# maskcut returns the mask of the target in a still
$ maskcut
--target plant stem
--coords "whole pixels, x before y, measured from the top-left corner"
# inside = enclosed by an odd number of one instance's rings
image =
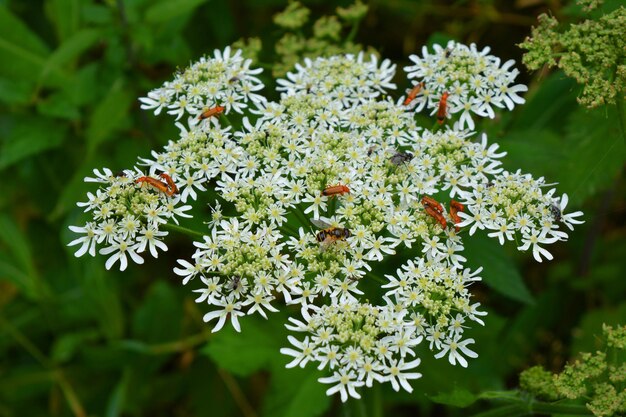
[[[170,223],[164,223],[166,224],[161,224],[160,227],[166,230],[177,232],[183,234],[185,234],[194,238],[198,238],[202,241],[205,234],[177,225]]]
[[[226,124],[228,126],[232,126],[232,124],[226,115],[222,113],[221,115],[220,113],[220,120]]]
[[[345,42],[346,44],[352,42],[356,36],[357,35],[360,24],[360,20],[357,20],[353,25],[347,37]]]
[[[618,116],[619,124],[623,142],[626,147],[626,107],[624,101],[624,97],[620,94],[616,98],[616,104]]]
[[[590,416],[594,414],[584,405],[570,404],[559,404],[543,402],[533,402],[529,404],[529,411],[531,412],[543,414],[557,414],[580,415],[586,415]]]
[[[47,369],[50,373],[53,379],[58,383],[73,414],[77,417],[86,417],[87,414],[75,390],[65,376],[62,370],[55,365],[34,343],[17,328],[15,327],[0,314],[0,327],[4,328],[29,354],[39,362],[41,366]]]

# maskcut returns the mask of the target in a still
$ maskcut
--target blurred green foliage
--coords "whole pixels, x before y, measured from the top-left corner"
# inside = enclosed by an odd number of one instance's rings
[[[554,372],[579,351],[596,349],[602,323],[626,323],[626,196],[624,180],[625,147],[613,108],[584,109],[575,104],[579,87],[559,72],[531,74],[520,67],[522,81],[531,85],[526,104],[495,123],[477,127],[509,153],[505,161],[509,169],[519,168],[560,184],[559,190],[570,194],[571,207],[584,209],[586,223],[571,234],[571,240],[556,247],[554,262],[535,264],[530,257],[482,238],[466,249],[473,266],[484,265],[484,284],[472,286],[477,299],[489,309],[485,327],[472,332],[480,356],[465,370],[425,355],[421,371],[430,377],[416,380],[414,394],[375,391],[361,403],[341,407],[336,398],[326,397],[316,369],[284,370],[288,360],[277,352],[287,336],[279,320],[263,321],[245,320],[241,335],[227,329],[212,335],[190,293],[170,272],[176,259],[190,256],[191,242],[171,235],[169,252],[141,267],[133,264],[126,272],[106,271],[102,258],[75,258],[65,245],[73,238],[67,228],[82,215],[75,205],[91,188],[81,180],[95,167],[126,168],[176,135],[170,120],[141,113],[137,100],[192,60],[241,38],[256,37],[262,40],[261,62],[278,62],[274,45],[286,32],[272,24],[272,17],[287,5],[279,0],[210,1],[206,0],[58,0],[36,1],[4,0],[0,2],[0,357],[0,416],[274,416],[359,415],[364,408],[396,415],[466,415],[490,409],[489,392],[517,387],[517,373],[537,363]],[[521,50],[514,46],[527,36],[537,13],[549,11],[563,21],[580,19],[580,8],[544,0],[372,1],[354,41],[373,47],[402,67],[421,45],[451,38],[491,46],[496,55],[521,62]],[[313,21],[351,2],[305,1]],[[409,83],[398,77],[399,96]],[[607,1],[607,7],[625,3]]]

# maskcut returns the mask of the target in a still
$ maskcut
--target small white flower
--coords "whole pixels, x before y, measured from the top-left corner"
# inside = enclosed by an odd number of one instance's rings
[[[337,384],[327,390],[326,394],[330,396],[337,392],[340,392],[342,402],[346,402],[349,397],[360,399],[360,395],[357,393],[356,388],[363,386],[364,382],[358,380],[355,372],[342,369],[335,371],[331,377],[318,378],[318,381],[326,384]]]
[[[477,353],[469,349],[467,345],[475,343],[474,339],[467,339],[461,342],[459,342],[462,336],[461,334],[456,334],[451,338],[449,337],[444,340],[442,344],[441,351],[434,356],[438,359],[448,354],[449,363],[455,366],[457,362],[464,368],[468,366],[468,362],[460,353],[470,358],[474,358],[478,357]]]

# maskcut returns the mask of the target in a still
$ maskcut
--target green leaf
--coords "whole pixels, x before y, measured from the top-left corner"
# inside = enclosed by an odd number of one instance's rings
[[[452,392],[440,393],[429,398],[433,401],[440,404],[451,405],[451,406],[464,408],[474,403],[478,398],[468,390],[458,387],[454,387]]]
[[[78,120],[80,117],[80,112],[78,108],[67,96],[64,91],[52,94],[44,100],[37,102],[37,110],[40,115],[48,116],[56,118],[71,120]]]
[[[82,0],[47,0],[45,6],[45,11],[50,21],[54,26],[59,42],[62,42],[77,32],[80,26],[82,4]]]
[[[270,417],[313,417],[323,414],[330,406],[332,398],[327,396],[324,392],[331,387],[320,383],[318,379],[327,375],[319,371],[310,364],[304,369],[298,367],[289,369],[284,368],[284,363],[282,366],[274,367],[268,392],[263,403],[263,415]],[[283,363],[288,362],[285,358]]]
[[[120,379],[111,395],[111,396],[107,405],[106,417],[117,417],[122,415],[124,403],[128,394],[130,384],[132,379],[131,376],[131,371],[127,367],[123,373],[122,378]]]
[[[89,331],[74,332],[62,334],[59,338],[56,339],[52,347],[51,358],[55,363],[59,364],[67,362],[74,358],[77,352],[85,342],[93,341],[99,338],[99,333],[93,330],[87,330]]]
[[[145,18],[150,23],[158,23],[171,20],[181,15],[191,12],[207,0],[163,0],[153,5],[146,11]]]
[[[573,114],[567,129],[567,144],[560,170],[563,174],[559,179],[561,184],[558,191],[569,193],[571,205],[578,205],[598,191],[612,187],[626,160],[626,148],[619,132],[618,121],[614,107],[591,110],[581,108]]]
[[[169,341],[174,340],[180,336],[180,330],[181,326],[180,319],[183,315],[182,306],[171,288],[165,282],[159,281],[151,286],[142,305],[136,312],[133,318],[133,333],[135,337],[143,342],[154,343]]]
[[[471,268],[475,269],[482,266],[483,270],[480,275],[483,279],[486,285],[503,295],[514,300],[526,303],[532,303],[533,299],[513,261],[507,254],[504,249],[495,239],[491,239],[479,233],[465,240],[465,255],[468,259],[467,264]]]
[[[48,119],[42,117],[40,118],[30,118],[21,120],[12,127],[2,143],[0,143],[0,169],[4,169],[32,155],[38,154],[46,150],[59,146],[63,141],[67,132],[67,127],[54,122]]]
[[[33,82],[31,82],[24,80],[10,80],[6,78],[0,77],[0,102],[10,105],[24,105],[28,103],[35,87]]]
[[[85,295],[76,308],[81,310],[82,314],[91,316],[98,322],[101,333],[109,340],[117,340],[121,338],[124,333],[125,325],[125,315],[123,312],[120,298],[121,292],[116,286],[116,281],[113,276],[114,272],[105,272],[103,265],[104,260],[101,257],[97,258],[89,258],[82,260],[78,266],[83,268],[77,273],[80,287]],[[113,355],[118,354],[112,352]]]
[[[87,128],[86,134],[90,152],[93,152],[99,144],[106,140],[115,130],[119,128],[124,121],[130,106],[134,99],[133,93],[128,90],[123,79],[118,79],[112,85],[106,97],[100,102],[91,115]]]
[[[5,7],[0,6],[0,63],[0,74],[9,78],[36,81],[41,70],[49,53],[48,49],[44,42],[19,19],[15,16]]]
[[[578,108],[575,98],[571,91],[576,89],[576,83],[572,79],[568,78],[561,72],[556,72],[541,83],[539,89],[533,92],[526,97],[527,101],[524,106],[521,106],[521,113],[510,128],[516,130],[523,130],[538,131],[546,129],[551,129],[555,131],[561,131],[564,126],[563,122],[565,117]]]
[[[559,162],[562,161],[565,150],[562,137],[550,130],[545,129],[541,130],[514,130],[506,134],[499,142],[502,150],[506,151],[507,155],[503,159],[503,165],[505,169],[513,172],[519,169],[532,173],[535,178],[542,176],[548,177],[548,182],[558,179],[561,174],[559,167]]]
[[[64,66],[68,65],[75,60],[85,51],[91,47],[103,37],[102,31],[93,29],[86,29],[74,34],[57,48],[47,59],[44,66],[41,71],[40,76],[40,82],[45,83],[51,74],[57,74],[62,72]]]
[[[614,307],[609,307],[590,311],[585,314],[576,329],[571,347],[570,354],[577,357],[580,352],[594,352],[599,349],[603,348],[602,325],[605,324],[613,326],[626,324],[626,302]]]
[[[207,354],[221,367],[239,376],[247,376],[261,369],[268,369],[272,363],[281,357],[280,350],[283,340],[276,332],[276,322],[281,320],[264,321],[255,317],[246,317],[241,320],[242,332],[237,334],[228,321],[223,329],[219,331],[202,351]]]
[[[15,285],[30,299],[39,299],[47,294],[48,290],[41,278],[35,264],[33,256],[27,237],[16,225],[15,223],[8,215],[0,214],[0,249],[4,249],[0,253],[0,277],[7,280]]]

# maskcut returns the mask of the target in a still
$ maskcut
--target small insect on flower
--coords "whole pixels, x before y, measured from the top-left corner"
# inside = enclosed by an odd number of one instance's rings
[[[178,189],[172,178],[166,173],[160,173],[159,177],[165,180],[168,186],[169,190],[168,196],[169,195],[173,195],[178,193]]]
[[[328,186],[322,191],[322,195],[331,197],[333,196],[337,196],[345,194],[350,193],[350,191],[348,187],[344,185],[340,184],[333,186]]]
[[[151,185],[169,196],[172,196],[178,192],[177,188],[170,176],[164,173],[159,175],[167,181],[165,182],[161,181],[155,178],[147,176],[143,176],[139,178],[134,182],[138,183],[147,183]]]
[[[424,206],[425,212],[436,220],[441,226],[444,230],[447,226],[447,222],[443,214],[443,206],[438,202],[431,197],[427,196],[422,196],[421,202]]]
[[[409,162],[415,157],[409,152],[405,152],[399,151],[389,158],[389,160],[392,164],[398,166]]]
[[[403,103],[404,106],[408,106],[417,96],[425,86],[425,83],[422,81],[416,85],[409,91],[407,96],[404,102]]]
[[[443,93],[439,103],[439,106],[437,112],[437,122],[442,125],[447,115],[447,101],[449,94],[447,91]]]
[[[464,211],[464,205],[461,203],[455,200],[451,200],[450,203],[450,215],[453,220],[455,224],[455,225],[461,222],[462,220],[458,214],[459,211],[462,212]],[[455,231],[457,232],[460,230],[458,226],[455,226]]]
[[[228,286],[231,291],[236,292],[242,288],[242,286],[241,277],[238,275],[234,275],[231,280]]]
[[[206,110],[198,116],[198,120],[203,120],[211,117],[220,115],[225,109],[225,107],[218,105],[214,107],[207,110]]]
[[[562,213],[560,209],[556,204],[552,204],[550,207],[550,211],[555,221],[558,222],[562,220]]]
[[[323,250],[331,244],[338,241],[344,241],[352,235],[349,229],[340,227],[334,227],[328,223],[320,219],[313,219],[312,217],[311,221],[314,225],[322,229],[316,235],[316,240],[320,243]]]

